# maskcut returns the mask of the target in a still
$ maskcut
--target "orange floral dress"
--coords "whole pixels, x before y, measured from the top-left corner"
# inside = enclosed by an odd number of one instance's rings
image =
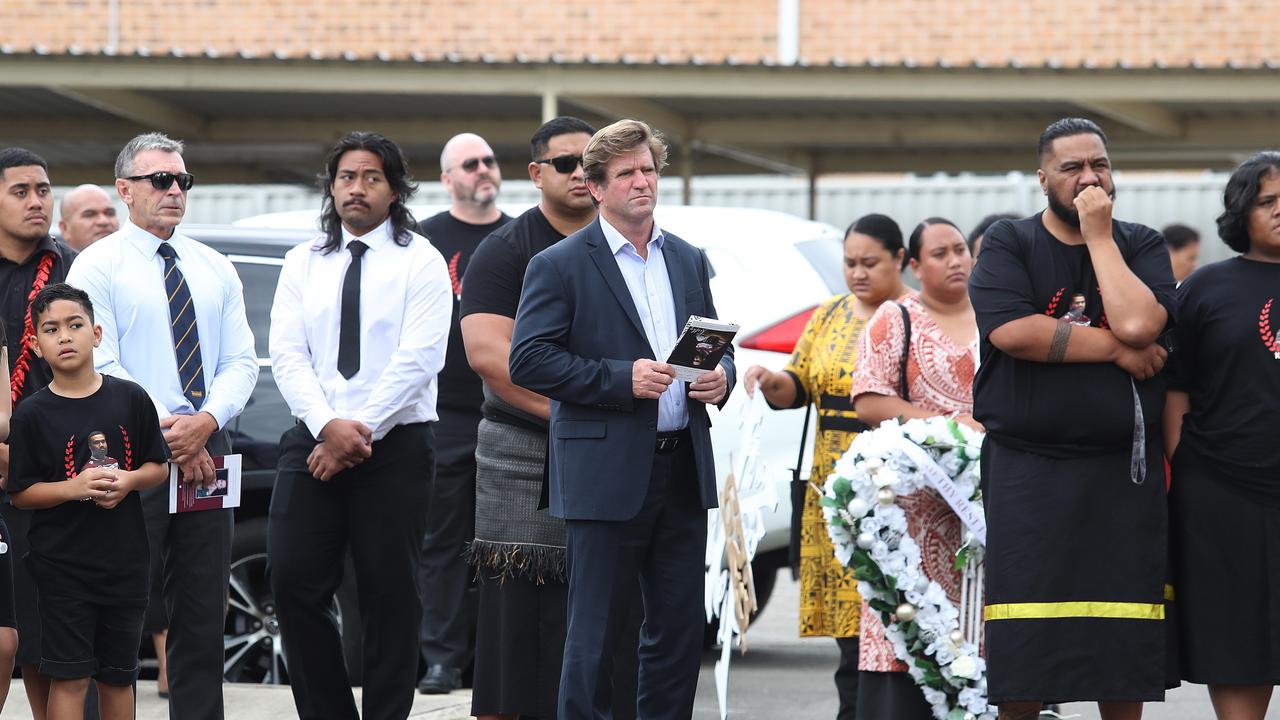
[[[968,414],[972,412],[972,386],[976,365],[976,346],[959,346],[934,322],[917,295],[910,294],[893,303],[883,304],[865,327],[859,340],[852,396],[867,393],[901,397],[902,366],[905,332],[901,307],[906,307],[910,317],[911,335],[906,372],[910,401],[914,406],[939,414]],[[934,490],[926,489],[898,499],[898,503],[905,512],[910,533],[920,546],[922,569],[931,580],[938,582],[953,603],[959,604],[961,573],[953,567],[954,552],[960,546],[962,535],[961,523],[944,500]],[[905,672],[908,667],[897,659],[877,613],[864,602],[861,608],[861,629],[859,669],[880,672]]]

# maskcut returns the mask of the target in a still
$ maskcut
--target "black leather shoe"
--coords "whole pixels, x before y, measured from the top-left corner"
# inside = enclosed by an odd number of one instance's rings
[[[461,669],[440,665],[431,665],[427,672],[418,685],[418,691],[423,694],[446,694],[461,687]]]

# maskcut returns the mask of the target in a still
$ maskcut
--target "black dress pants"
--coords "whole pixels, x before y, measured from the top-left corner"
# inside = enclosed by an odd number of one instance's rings
[[[151,552],[161,552],[163,560],[163,599],[169,632],[166,645],[169,682],[170,717],[201,720],[219,720],[224,717],[222,686],[223,681],[224,633],[234,519],[233,510],[212,510],[170,514],[168,481],[140,493]],[[212,455],[223,455],[232,451],[226,432],[219,431],[210,437],[205,449]]]
[[[646,720],[686,720],[691,717],[699,672],[705,623],[703,582],[708,514],[701,504],[691,443],[686,439],[673,452],[655,454],[647,493],[639,514],[628,522],[566,520],[569,573],[568,625],[560,687],[559,720],[591,720],[611,717],[614,658],[628,622],[638,577],[644,609],[638,652],[637,716]]]
[[[474,537],[476,465],[475,457],[476,441],[475,422],[471,420],[469,437],[465,432],[469,418],[462,418],[457,422],[442,415],[442,421],[463,425],[461,435],[443,432],[440,426],[436,427],[436,468],[433,480],[417,580],[423,608],[420,636],[421,654],[427,666],[436,665],[462,669],[469,664],[474,653],[474,637],[476,622],[476,595],[472,590],[473,571],[464,556],[467,545]]]
[[[342,582],[346,552],[350,549],[356,574],[360,613],[363,623],[363,720],[403,720],[410,713],[417,678],[418,632],[422,612],[416,582],[434,462],[432,431],[427,422],[394,427],[384,438],[373,443],[371,458],[323,483],[307,471],[306,460],[316,442],[304,425],[297,425],[282,436],[279,470],[270,508],[268,548],[271,587],[275,597],[293,693],[299,717],[304,720],[335,719],[358,720],[338,627],[330,610],[333,596]]]

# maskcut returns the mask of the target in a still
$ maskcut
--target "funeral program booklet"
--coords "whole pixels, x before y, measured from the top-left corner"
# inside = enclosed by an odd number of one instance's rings
[[[677,380],[692,382],[705,372],[714,371],[739,329],[739,325],[699,316],[690,316],[666,362],[674,366]]]
[[[222,456],[211,456],[216,471],[212,485],[204,486],[186,482],[184,476],[176,463],[170,463],[169,490],[169,514],[239,507],[241,498],[241,454],[233,454]]]

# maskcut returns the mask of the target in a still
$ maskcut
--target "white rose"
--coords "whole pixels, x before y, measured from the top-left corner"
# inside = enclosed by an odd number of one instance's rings
[[[924,420],[916,418],[909,420],[903,425],[901,429],[905,436],[918,445],[922,445],[927,441],[930,436],[930,429]]]
[[[860,519],[867,514],[871,506],[863,499],[855,497],[847,505],[846,509],[853,518]]]
[[[871,558],[876,561],[879,562],[888,556],[890,551],[888,546],[885,542],[877,540],[872,545],[869,551]]]
[[[978,671],[977,664],[972,656],[965,654],[957,657],[950,664],[950,671],[954,676],[966,679],[972,679],[976,677]]]
[[[947,695],[943,692],[927,686],[922,686],[921,690],[926,700],[930,705],[935,706],[939,704],[945,704],[947,701]]]
[[[883,467],[871,477],[878,488],[884,488],[896,484],[899,480],[898,474],[888,467]]]

